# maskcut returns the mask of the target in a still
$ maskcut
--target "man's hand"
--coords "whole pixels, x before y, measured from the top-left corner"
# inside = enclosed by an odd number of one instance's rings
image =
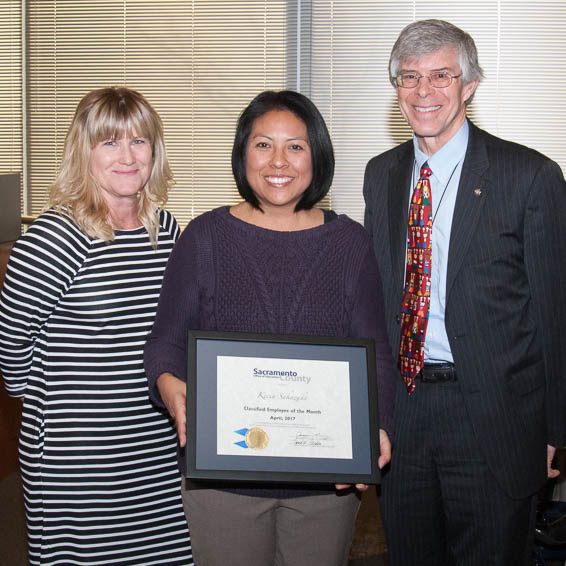
[[[386,431],[380,428],[380,455],[378,461],[378,465],[381,470],[391,461],[391,444],[390,440]]]
[[[184,447],[186,443],[186,384],[171,373],[162,373],[157,380],[157,387],[164,403],[169,413],[175,420],[180,448]]]
[[[547,478],[557,478],[560,474],[560,470],[552,468],[552,463],[556,451],[556,447],[547,444]]]

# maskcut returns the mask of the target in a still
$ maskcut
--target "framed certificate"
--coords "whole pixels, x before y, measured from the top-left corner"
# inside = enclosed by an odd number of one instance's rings
[[[186,476],[190,478],[229,481],[324,483],[379,483],[380,476],[377,464],[379,453],[379,433],[374,342],[370,339],[235,333],[207,331],[189,331],[188,343]]]

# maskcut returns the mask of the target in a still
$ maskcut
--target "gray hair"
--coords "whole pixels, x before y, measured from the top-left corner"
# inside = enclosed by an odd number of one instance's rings
[[[401,70],[402,61],[409,59],[419,59],[445,48],[452,48],[457,51],[462,75],[462,81],[464,85],[474,81],[481,81],[484,75],[478,61],[477,51],[474,40],[470,35],[454,25],[443,20],[429,19],[414,22],[406,26],[401,32],[392,49],[389,64],[389,73],[392,84],[396,86],[395,78]]]

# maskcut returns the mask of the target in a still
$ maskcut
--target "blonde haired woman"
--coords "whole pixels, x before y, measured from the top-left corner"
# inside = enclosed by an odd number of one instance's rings
[[[125,88],[105,88],[88,93],[78,105],[66,139],[61,169],[50,190],[49,207],[14,245],[0,302],[0,365],[9,395],[24,398],[20,446],[20,458],[26,503],[30,564],[43,566],[55,564],[183,565],[192,564],[189,535],[183,513],[175,454],[175,434],[168,419],[150,405],[142,359],[143,346],[154,319],[164,268],[179,231],[175,218],[162,209],[172,180],[165,152],[160,117],[141,94]]]

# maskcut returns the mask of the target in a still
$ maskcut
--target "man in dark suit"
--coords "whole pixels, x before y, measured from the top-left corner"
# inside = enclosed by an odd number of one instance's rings
[[[413,139],[372,159],[367,166],[364,184],[366,207],[365,225],[372,237],[382,276],[389,336],[400,370],[396,400],[392,463],[383,478],[382,509],[392,566],[518,566],[530,563],[535,497],[547,477],[559,474],[550,467],[555,449],[566,441],[566,297],[566,185],[560,168],[548,158],[529,148],[499,139],[474,126],[466,117],[466,109],[482,77],[473,38],[448,22],[428,20],[412,23],[403,30],[393,48],[390,61],[390,78],[397,92],[400,109],[415,133]]]

